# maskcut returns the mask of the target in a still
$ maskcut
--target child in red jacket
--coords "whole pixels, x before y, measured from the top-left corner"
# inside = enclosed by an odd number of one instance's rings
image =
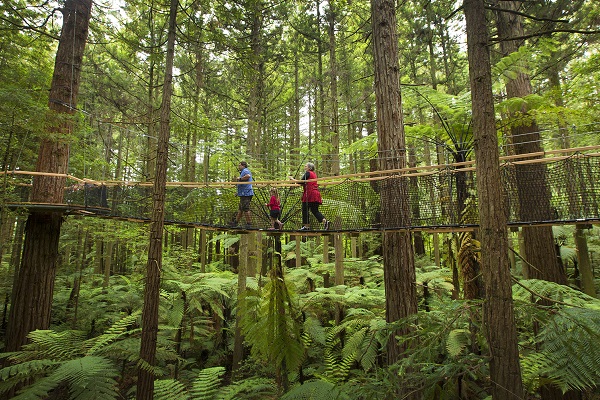
[[[282,230],[283,224],[279,219],[281,215],[281,210],[280,201],[277,188],[270,188],[270,202],[265,204],[265,206],[268,206],[270,210],[270,216],[272,224],[271,230],[277,229]]]

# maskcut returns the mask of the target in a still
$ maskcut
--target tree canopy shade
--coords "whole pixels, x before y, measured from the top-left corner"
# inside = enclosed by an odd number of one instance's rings
[[[2,160],[0,234],[0,297],[5,300],[0,331],[8,351],[0,373],[0,394],[62,398],[311,398],[397,398],[398,394],[420,398],[545,397],[549,387],[558,395],[574,390],[583,398],[597,396],[599,323],[597,292],[599,197],[598,13],[594,0],[519,2],[466,0],[462,6],[448,0],[389,0],[209,1],[205,0],[94,2],[93,15],[71,7],[91,7],[91,2],[6,0],[0,3],[0,155]],[[299,176],[305,162],[315,162],[330,231],[295,232],[301,225],[301,188],[286,179]],[[251,204],[255,230],[229,230],[226,226],[239,205],[234,183],[241,160],[248,161],[256,182]],[[267,198],[270,187],[279,188],[285,229],[271,233]],[[556,274],[529,275],[549,256]],[[543,224],[543,245],[532,234]],[[545,152],[526,157],[529,148]]]

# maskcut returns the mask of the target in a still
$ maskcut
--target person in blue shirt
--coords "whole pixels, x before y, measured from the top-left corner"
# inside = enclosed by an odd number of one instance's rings
[[[247,227],[251,225],[250,203],[254,194],[253,187],[251,183],[245,184],[237,184],[237,195],[240,198],[238,211],[235,222],[237,226],[244,215],[245,217]],[[251,182],[253,181],[251,172],[246,161],[241,161],[237,167],[240,172],[240,176],[237,179],[238,182]]]

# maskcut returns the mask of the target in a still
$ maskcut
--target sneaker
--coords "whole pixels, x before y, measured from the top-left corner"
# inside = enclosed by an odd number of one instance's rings
[[[329,230],[330,225],[330,221],[329,220],[325,220],[324,225],[324,230]]]
[[[310,230],[310,228],[305,226],[303,226],[298,230],[302,231],[306,231]]]

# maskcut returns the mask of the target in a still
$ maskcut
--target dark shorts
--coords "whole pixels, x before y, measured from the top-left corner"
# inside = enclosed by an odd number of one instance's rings
[[[239,209],[241,211],[246,212],[250,211],[250,204],[253,196],[240,196]]]
[[[279,218],[281,214],[281,210],[270,210],[270,217],[274,219],[278,219]]]

